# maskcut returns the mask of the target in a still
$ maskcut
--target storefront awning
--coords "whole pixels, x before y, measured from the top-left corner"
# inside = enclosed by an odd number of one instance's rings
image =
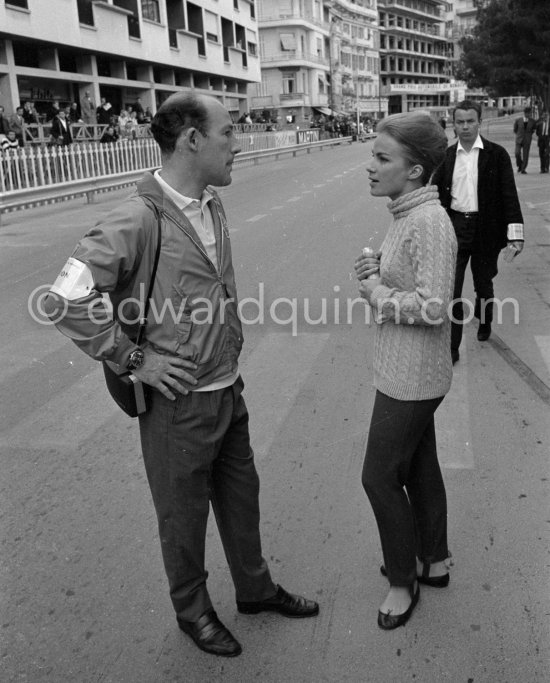
[[[333,113],[332,112],[329,108],[325,107],[314,107],[314,109],[327,116],[329,116]]]

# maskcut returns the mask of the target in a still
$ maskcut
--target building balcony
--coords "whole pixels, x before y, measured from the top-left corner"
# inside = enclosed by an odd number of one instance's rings
[[[439,26],[434,26],[423,31],[419,29],[408,28],[401,26],[380,26],[380,34],[388,36],[400,36],[410,38],[412,37],[417,38],[427,38],[445,40],[444,32],[445,33],[443,26]]]
[[[392,48],[394,49],[380,49],[380,56],[411,59],[427,59],[441,61],[449,58],[447,53],[437,53],[423,52],[411,50]]]
[[[442,21],[445,19],[444,8],[445,4],[444,0],[433,0],[435,5],[428,10],[421,9],[427,6],[427,2],[419,2],[416,0],[378,0],[378,10],[394,11],[397,14],[402,16],[405,15],[416,18],[436,18]]]
[[[331,5],[333,10],[343,9],[352,14],[357,15],[371,19],[373,21],[377,21],[378,13],[375,7],[364,7],[355,3],[350,0],[332,0]]]
[[[260,15],[258,22],[260,28],[278,27],[287,26],[285,27],[298,25],[303,26],[308,26],[319,29],[328,35],[330,28],[330,24],[309,14],[300,13],[299,11],[295,10],[284,14],[271,11]]]
[[[278,66],[306,66],[308,65],[329,67],[329,60],[316,54],[304,52],[297,50],[289,50],[282,52],[274,53],[260,56],[260,61],[262,66],[267,65],[271,67]]]

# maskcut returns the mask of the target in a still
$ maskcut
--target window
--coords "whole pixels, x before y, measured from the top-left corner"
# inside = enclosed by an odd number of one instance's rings
[[[291,33],[280,33],[280,39],[281,49],[284,51],[292,51],[296,50],[296,41],[295,34]]]
[[[207,39],[213,42],[219,42],[219,37],[218,16],[210,11],[204,10],[204,28],[206,35]]]
[[[143,18],[160,24],[160,19],[159,0],[141,0],[141,4],[142,14]]]
[[[292,94],[296,92],[296,72],[284,72],[283,75],[283,94]]]
[[[5,4],[24,9],[28,9],[28,0],[6,0]]]
[[[94,26],[94,18],[92,6],[92,0],[77,0],[77,7],[78,11],[79,23],[84,24],[90,26]]]

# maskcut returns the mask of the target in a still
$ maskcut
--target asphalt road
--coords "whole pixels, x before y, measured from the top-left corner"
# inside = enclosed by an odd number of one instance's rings
[[[3,316],[0,409],[0,680],[39,683],[304,682],[542,682],[550,679],[549,526],[550,285],[549,178],[534,173],[517,178],[529,231],[526,251],[512,264],[502,264],[496,294],[519,300],[519,323],[509,306],[490,343],[477,343],[474,324],[468,326],[452,389],[437,414],[439,449],[449,497],[449,534],[454,563],[448,590],[423,588],[419,606],[405,628],[383,633],[376,625],[376,614],[387,585],[379,573],[381,555],[375,522],[359,480],[373,395],[371,356],[373,329],[366,323],[352,274],[353,260],[363,246],[380,244],[389,221],[384,199],[370,199],[364,168],[373,143],[356,144],[234,171],[234,184],[222,191],[230,225],[238,286],[246,325],[242,369],[262,490],[261,497],[264,551],[276,582],[320,600],[321,612],[316,620],[289,620],[273,615],[246,616],[236,613],[232,584],[214,524],[208,531],[209,588],[219,614],[243,644],[243,656],[229,661],[200,653],[177,628],[166,589],[154,514],[139,452],[137,424],[121,414],[105,392],[100,368],[52,328],[36,321],[40,288],[51,283],[83,231],[127,193],[108,194],[91,207],[78,200],[9,215],[0,230],[0,256]],[[493,127],[493,139],[509,137],[502,121]],[[538,169],[535,148],[531,168]]]

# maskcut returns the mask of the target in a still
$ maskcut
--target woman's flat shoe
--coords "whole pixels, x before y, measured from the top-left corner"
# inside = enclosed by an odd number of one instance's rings
[[[418,582],[431,587],[438,588],[443,588],[449,586],[450,577],[449,573],[439,576],[434,577],[426,576],[423,570],[423,574],[417,577]],[[383,576],[387,578],[387,573],[385,568],[383,565],[380,567],[380,571]],[[428,573],[429,571],[429,564],[428,566]]]
[[[378,612],[378,626],[384,630],[392,630],[406,624],[419,600],[420,592],[419,584],[417,584],[416,592],[414,592],[414,587],[410,585],[409,589],[411,597],[411,602],[407,610],[403,614],[395,615],[388,613]]]

